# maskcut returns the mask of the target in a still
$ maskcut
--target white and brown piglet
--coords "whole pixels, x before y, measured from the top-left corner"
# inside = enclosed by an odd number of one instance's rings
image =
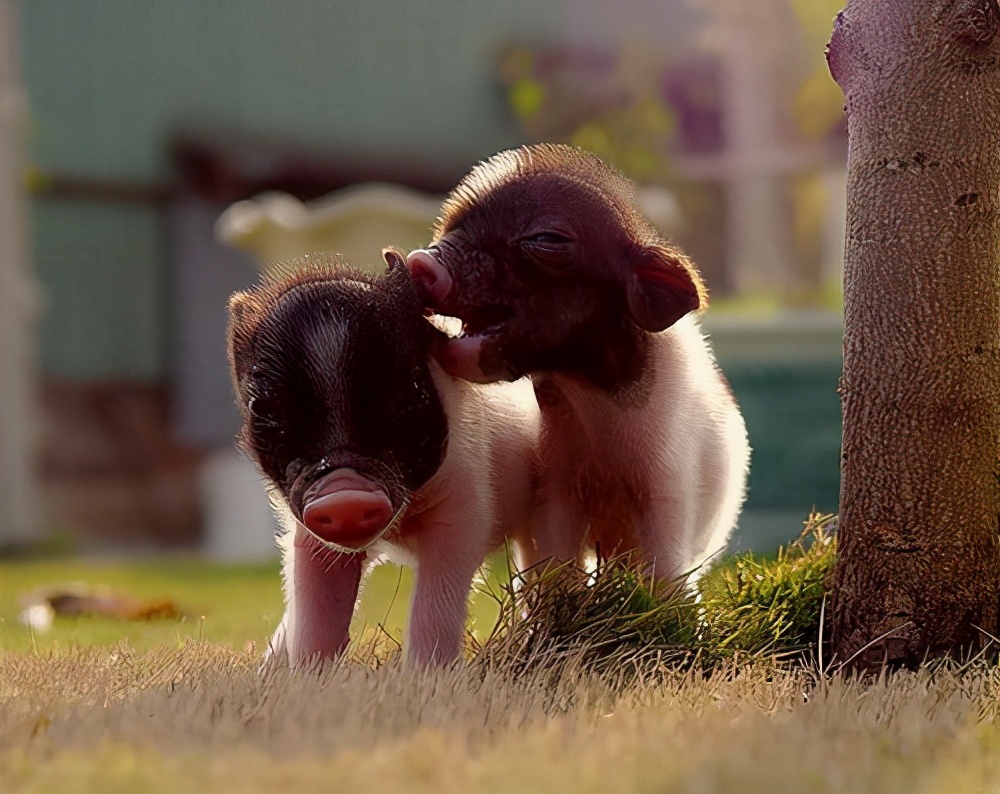
[[[264,474],[280,525],[286,612],[272,640],[268,659],[286,658],[294,665],[337,656],[344,650],[361,583],[369,567],[386,556],[417,566],[406,652],[416,662],[448,662],[460,653],[472,578],[488,553],[506,538],[522,538],[528,523],[538,426],[537,406],[529,387],[483,388],[445,374],[430,354],[437,331],[423,318],[423,308],[401,255],[387,249],[388,272],[377,277],[349,267],[330,256],[311,256],[286,265],[256,289],[235,294],[229,301],[228,345],[232,376],[244,423],[237,441]]]
[[[531,559],[583,559],[596,549],[606,555],[638,550],[662,583],[689,575],[726,547],[744,501],[750,449],[742,416],[694,315],[706,305],[706,291],[692,263],[654,230],[639,211],[633,184],[596,156],[568,146],[542,144],[503,152],[476,166],[445,199],[430,248],[411,252],[407,262],[428,309],[463,320],[463,335],[437,345],[436,356],[448,372],[478,383],[531,377],[542,415],[540,466],[541,510]]]

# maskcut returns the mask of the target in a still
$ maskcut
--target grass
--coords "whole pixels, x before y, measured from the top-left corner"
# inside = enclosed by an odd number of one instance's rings
[[[481,622],[469,641],[474,657],[449,669],[413,670],[402,665],[392,643],[355,642],[350,659],[313,672],[256,674],[262,644],[281,611],[276,566],[226,568],[188,561],[94,568],[35,562],[0,565],[4,624],[0,632],[0,771],[4,794],[26,792],[292,791],[469,792],[841,792],[1000,793],[1000,666],[982,661],[962,667],[943,664],[863,682],[825,673],[817,663],[825,579],[836,548],[825,522],[816,519],[803,540],[767,560],[745,555],[718,566],[703,577],[701,601],[654,598],[644,575],[616,561],[605,562],[593,579],[567,569],[531,578],[515,605],[490,577],[475,599]],[[108,582],[145,598],[173,597],[197,619],[144,624],[62,621],[32,645],[25,629],[13,623],[12,599],[20,589],[68,577]],[[393,630],[406,584],[387,566],[371,584],[362,616]],[[504,631],[490,632],[488,617],[500,609]]]
[[[766,657],[772,661],[814,662],[822,658],[825,587],[837,556],[831,517],[815,514],[809,518],[800,537],[768,559],[747,552],[710,569],[699,579],[696,595],[682,589],[668,598],[658,597],[652,579],[627,557],[600,562],[592,575],[568,565],[527,576],[528,583],[516,596],[509,587],[500,604],[502,619],[477,654],[501,666],[559,666],[569,660],[595,672],[626,682],[669,666],[710,670],[728,662]]]
[[[818,677],[805,669],[762,665],[704,675],[673,671],[620,692],[610,691],[600,677],[566,669],[558,675],[540,668],[517,677],[470,666],[426,672],[407,670],[393,661],[374,671],[355,664],[338,665],[315,675],[276,674],[263,680],[254,673],[255,655],[194,641],[182,647],[140,653],[124,647],[82,649],[73,654],[41,658],[28,654],[0,653],[0,771],[6,792],[175,792],[355,791],[463,793],[471,791],[612,792],[920,792],[924,794],[994,793],[1000,777],[1000,679],[995,668],[901,674],[870,684]]]
[[[827,638],[822,636],[824,612],[829,577],[836,561],[836,542],[833,530],[833,516],[814,514],[809,518],[799,538],[792,544],[779,548],[773,559],[762,559],[752,554],[741,555],[714,570],[700,582],[702,612],[705,623],[703,639],[712,662],[737,654],[791,656],[816,654],[817,660]]]
[[[218,565],[195,559],[177,558],[129,564],[62,560],[7,561],[0,563],[0,650],[46,653],[96,645],[112,645],[126,639],[132,647],[142,650],[171,645],[176,647],[193,638],[236,647],[264,643],[283,613],[277,563],[233,566]],[[126,622],[112,618],[90,617],[58,617],[50,632],[33,634],[18,622],[19,596],[41,587],[72,582],[109,586],[114,591],[144,599],[171,599],[182,613],[181,619]]]
[[[125,639],[136,650],[148,650],[164,646],[178,647],[190,640],[203,640],[236,649],[263,648],[283,613],[279,563],[225,565],[194,558],[179,557],[133,563],[68,560],[0,560],[0,650],[45,654],[90,646],[115,644]],[[18,622],[21,595],[49,585],[75,582],[106,587],[133,597],[152,600],[170,599],[182,614],[181,619],[126,622],[115,618],[58,616],[50,632],[32,633]],[[354,633],[377,633],[400,644],[413,580],[410,572],[391,565],[377,566],[368,583],[355,622]],[[470,628],[487,635],[496,620],[498,609],[495,598],[484,592],[473,593],[470,606]]]

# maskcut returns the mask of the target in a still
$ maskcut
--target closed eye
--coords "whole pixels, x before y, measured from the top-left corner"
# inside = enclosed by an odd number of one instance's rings
[[[563,233],[547,230],[522,238],[519,242],[521,250],[533,263],[547,271],[554,273],[562,273],[574,263],[576,248],[574,239]]]
[[[570,244],[574,242],[572,238],[557,232],[548,231],[535,234],[525,238],[525,242],[541,245],[545,245],[558,246]]]

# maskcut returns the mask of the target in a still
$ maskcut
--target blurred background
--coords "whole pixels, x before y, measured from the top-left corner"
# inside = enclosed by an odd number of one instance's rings
[[[441,197],[478,159],[526,141],[557,140],[576,143],[609,159],[639,184],[649,217],[695,257],[714,299],[704,323],[746,416],[754,453],[747,506],[732,548],[768,551],[797,534],[809,510],[836,510],[839,461],[840,281],[843,241],[846,143],[841,94],[827,74],[822,51],[841,0],[493,0],[375,0],[365,3],[331,0],[0,0],[0,549],[66,547],[89,552],[196,549],[223,561],[272,556],[269,512],[253,470],[232,449],[237,418],[228,381],[223,338],[227,295],[254,282],[268,261],[317,250],[343,250],[357,265],[377,267],[380,247],[425,245]]]

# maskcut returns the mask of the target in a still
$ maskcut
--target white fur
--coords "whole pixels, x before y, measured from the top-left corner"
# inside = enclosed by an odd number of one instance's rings
[[[639,548],[661,582],[687,575],[690,582],[698,575],[698,568],[725,549],[743,504],[750,452],[743,417],[715,365],[714,358],[694,316],[689,315],[665,331],[654,335],[652,362],[631,395],[611,394],[566,375],[543,373],[533,377],[540,390],[556,387],[564,400],[551,405],[540,391],[542,426],[540,469],[542,474],[541,511],[537,525],[533,559],[585,559],[599,542],[604,556]]]
[[[469,594],[473,578],[487,554],[508,538],[522,540],[528,535],[539,423],[538,410],[529,381],[485,387],[452,378],[431,361],[431,373],[448,419],[448,447],[441,467],[428,483],[411,495],[411,501],[400,526],[363,555],[362,578],[383,558],[399,560],[416,567],[416,583],[405,649],[410,659],[421,663],[450,661],[461,653]],[[339,634],[346,642],[346,628],[357,597],[356,585],[338,575],[337,564],[345,559],[318,546],[294,517],[281,496],[271,492],[277,521],[285,531],[280,538],[286,611],[270,643],[267,659],[286,658],[298,666],[318,656],[332,656],[341,650]],[[353,599],[348,613],[340,605],[349,597]],[[325,574],[327,563],[335,570]]]

